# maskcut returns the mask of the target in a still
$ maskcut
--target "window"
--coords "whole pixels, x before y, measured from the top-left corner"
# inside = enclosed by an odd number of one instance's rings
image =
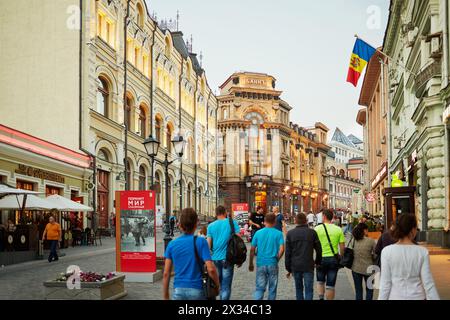
[[[223,118],[225,121],[228,117],[228,111],[227,107],[224,107],[223,110]]]
[[[143,55],[143,72],[145,76],[150,77],[149,74],[149,60],[147,55]]]
[[[109,158],[106,152],[104,151],[106,150],[101,149],[100,151],[99,149],[98,156],[97,154],[98,159],[108,162],[109,160]]]
[[[114,48],[115,46],[114,26],[113,22],[108,20],[106,22],[106,34],[105,39],[110,46]]]
[[[158,190],[156,198],[156,205],[161,205],[161,181],[159,172],[156,172],[155,175],[155,184],[158,185],[157,191]]]
[[[162,143],[162,138],[161,131],[162,121],[161,117],[157,116],[156,117],[155,130],[156,140]]]
[[[167,129],[166,134],[166,147],[168,152],[171,153],[172,151],[172,142],[171,144],[172,136],[172,129],[170,124],[168,124],[166,128]]]
[[[140,108],[139,121],[139,130],[141,137],[145,139],[147,135],[146,128],[146,115],[144,107],[141,106]]]
[[[130,130],[131,128],[132,120],[131,118],[132,114],[131,109],[132,111],[132,102],[131,98],[127,97],[126,100],[125,117],[125,123],[127,130],[132,131]]]
[[[170,58],[172,49],[171,46],[172,46],[170,38],[167,36],[165,39],[165,53],[166,57]]]
[[[102,36],[102,29],[103,19],[104,19],[102,14],[99,13],[97,16],[97,36]]]
[[[145,168],[141,165],[139,168],[139,190],[146,190],[146,172]]]
[[[105,116],[106,118],[108,115],[108,107],[109,91],[107,82],[101,77],[100,76],[97,80],[98,89],[97,94],[97,112]]]
[[[134,63],[135,67],[140,70],[141,70],[140,61],[140,51],[141,51],[140,47],[135,47]]]
[[[145,28],[144,27],[144,11],[141,4],[139,2],[136,7],[137,10],[136,15],[136,22],[141,29]]]

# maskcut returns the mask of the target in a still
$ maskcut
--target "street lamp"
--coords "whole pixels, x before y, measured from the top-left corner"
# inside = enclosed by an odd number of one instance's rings
[[[153,190],[154,178],[154,160],[158,153],[160,142],[158,141],[150,134],[150,136],[143,142],[145,150],[151,159],[151,184]]]
[[[247,194],[247,203],[249,204],[249,208],[251,212],[252,210],[252,205],[250,199],[250,189],[252,185],[252,183],[249,177],[247,181],[246,180]]]
[[[169,161],[167,151],[165,154],[165,160],[162,162],[155,158],[159,147],[159,142],[150,135],[143,143],[147,153],[151,157],[152,161],[152,167],[155,160],[161,164],[165,169],[166,205],[166,213],[164,245],[166,250],[168,244],[172,239],[170,235],[170,231],[169,224],[170,215],[169,206],[170,206],[169,199],[169,178],[168,167],[176,160]],[[171,141],[173,145],[175,152],[177,156],[182,157],[184,153],[184,149],[186,141],[184,139],[180,134]],[[152,173],[152,182],[153,180],[153,171]],[[182,210],[182,208],[179,209]]]

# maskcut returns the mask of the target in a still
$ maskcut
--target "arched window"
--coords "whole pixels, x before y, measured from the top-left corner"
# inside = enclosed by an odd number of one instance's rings
[[[190,184],[188,184],[187,193],[187,206],[188,208],[192,207],[192,185]]]
[[[141,4],[139,2],[136,7],[137,11],[136,16],[136,21],[140,28],[143,29],[144,27],[144,11]]]
[[[161,181],[159,172],[156,172],[155,175],[155,184],[159,186],[158,188],[159,192],[156,195],[156,205],[160,206],[161,204]]]
[[[109,88],[108,83],[104,78],[100,77],[97,80],[98,89],[97,92],[97,112],[105,116],[106,118],[108,115],[108,108],[109,92]]]
[[[147,137],[146,126],[146,112],[144,108],[144,107],[141,106],[139,112],[140,110],[139,117],[139,130],[141,137],[145,139]]]
[[[132,108],[133,110],[132,99],[129,97],[126,98],[125,118],[125,124],[127,128],[127,130],[131,131],[132,117]]]
[[[165,39],[165,53],[166,57],[170,58],[172,50],[172,44],[170,38],[167,36]]]
[[[109,160],[109,159],[108,155],[106,151],[102,149],[101,148],[98,152],[97,158],[104,161],[108,162]]]
[[[156,115],[155,120],[155,139],[162,143],[161,126],[162,128],[162,118],[158,115]]]
[[[166,134],[166,147],[168,152],[171,153],[172,151],[172,142],[171,144],[172,138],[172,132],[173,132],[171,124],[169,123],[166,128],[167,129]]]
[[[142,164],[139,168],[139,190],[146,190],[146,171],[143,165]]]

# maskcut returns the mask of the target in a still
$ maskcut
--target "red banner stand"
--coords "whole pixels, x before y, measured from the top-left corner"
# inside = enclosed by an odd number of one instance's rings
[[[148,282],[152,283],[162,278],[162,271],[156,269],[156,227],[155,204],[155,195],[154,191],[116,191],[115,195],[116,213],[116,269],[117,273],[126,275],[125,282]]]

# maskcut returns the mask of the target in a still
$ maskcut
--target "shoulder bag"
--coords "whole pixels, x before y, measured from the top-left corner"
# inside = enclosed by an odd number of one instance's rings
[[[204,264],[204,261],[203,264],[198,253],[196,244],[197,236],[193,236],[194,242],[194,249],[196,260],[200,268],[201,273],[202,277],[202,284],[205,296],[207,300],[215,300],[216,298],[219,294],[219,289],[216,285],[213,280],[209,275]]]
[[[342,266],[347,268],[350,269],[351,269],[353,264],[354,258],[354,250],[355,240],[353,236],[352,236],[348,243],[348,245],[344,250],[343,256],[340,262]],[[350,244],[353,239],[353,245],[350,249]]]
[[[330,239],[326,226],[326,224],[323,224],[328,241],[330,247],[339,268],[340,268],[344,267],[341,265],[340,257],[339,254],[335,253],[335,252]]]

